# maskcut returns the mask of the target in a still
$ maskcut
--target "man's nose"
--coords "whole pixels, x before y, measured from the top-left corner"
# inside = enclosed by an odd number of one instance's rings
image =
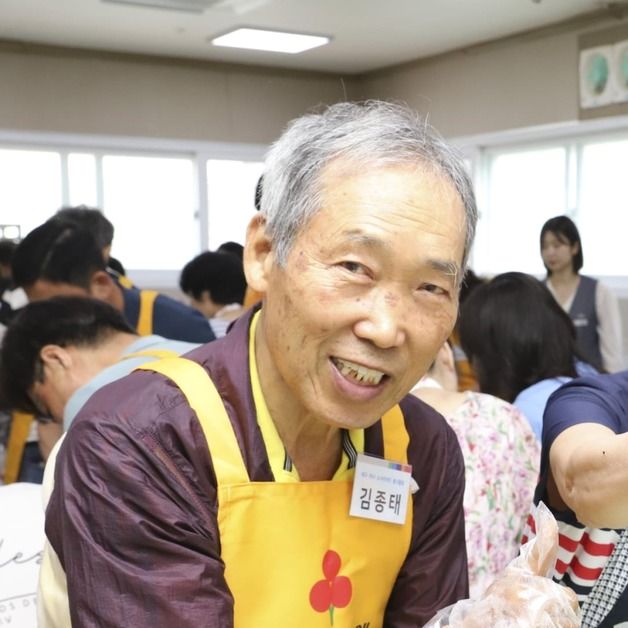
[[[371,341],[374,345],[380,348],[389,348],[401,346],[406,341],[406,333],[405,324],[408,313],[407,309],[408,305],[401,295],[391,290],[381,290],[369,300],[366,308],[354,328],[356,335],[361,338]]]

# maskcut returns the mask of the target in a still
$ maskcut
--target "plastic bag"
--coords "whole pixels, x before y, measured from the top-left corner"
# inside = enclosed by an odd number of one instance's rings
[[[558,527],[555,519],[545,504],[539,503],[534,514],[537,535],[523,546],[518,557],[514,559],[477,600],[463,600],[440,611],[423,628],[576,628],[580,627],[580,611],[575,593],[570,589],[553,582],[550,578],[558,550]]]

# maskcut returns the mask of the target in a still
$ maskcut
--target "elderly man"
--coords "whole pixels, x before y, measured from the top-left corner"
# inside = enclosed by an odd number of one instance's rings
[[[471,186],[462,164],[414,113],[399,106],[372,102],[364,105],[340,104],[294,121],[272,148],[266,162],[261,212],[253,218],[246,237],[245,266],[248,283],[264,295],[262,308],[239,319],[228,336],[178,359],[155,362],[108,387],[107,399],[93,396],[73,423],[57,461],[56,486],[47,511],[47,533],[67,573],[73,626],[195,627],[360,626],[421,626],[439,609],[466,595],[468,587],[462,504],[465,469],[455,435],[440,416],[408,392],[428,368],[455,323],[459,282],[475,228],[476,213]]]

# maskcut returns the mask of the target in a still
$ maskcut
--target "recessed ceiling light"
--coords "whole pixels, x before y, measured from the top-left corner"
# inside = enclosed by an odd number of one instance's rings
[[[240,28],[211,40],[212,45],[258,50],[295,54],[329,43],[330,38],[325,36],[319,36],[246,28]]]

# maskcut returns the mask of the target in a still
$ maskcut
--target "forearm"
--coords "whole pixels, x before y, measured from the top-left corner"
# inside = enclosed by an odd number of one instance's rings
[[[565,466],[565,470],[562,479],[559,473],[554,472],[559,490],[564,501],[576,514],[578,520],[586,525],[594,527],[623,528],[628,526],[628,434],[617,435],[602,427],[598,434],[590,438],[582,438],[580,443],[574,446]]]

